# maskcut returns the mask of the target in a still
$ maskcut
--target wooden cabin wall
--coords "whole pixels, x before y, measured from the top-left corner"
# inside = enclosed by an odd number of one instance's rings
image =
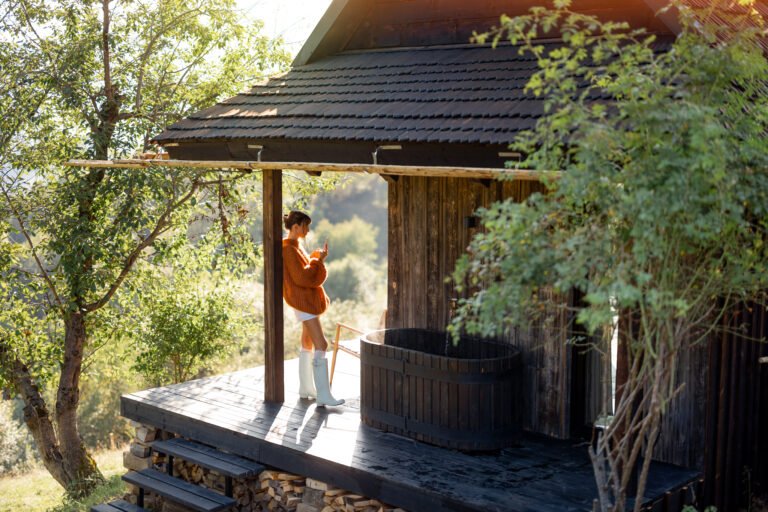
[[[694,345],[685,344],[678,353],[678,361],[675,369],[676,385],[684,384],[679,394],[672,399],[661,423],[661,433],[654,450],[654,459],[690,468],[702,468],[704,461],[704,448],[706,429],[706,422],[701,420],[706,417],[707,401],[707,389],[709,354],[708,343],[702,342]]]
[[[760,361],[768,355],[768,308],[767,304],[747,303],[733,308],[723,321],[723,331],[711,337],[709,344],[706,395],[704,470],[704,504],[716,506],[718,510],[732,510],[747,509],[752,493],[768,500],[768,444],[766,440],[766,420],[768,413],[768,390],[765,386],[768,375],[767,364]]]
[[[453,286],[444,280],[452,273],[455,263],[479,228],[469,224],[476,209],[498,200],[509,198],[522,201],[535,191],[543,191],[543,185],[527,181],[502,182],[452,178],[432,178],[403,176],[389,182],[389,262],[387,328],[413,327],[444,330],[450,318],[450,300],[456,296]],[[568,438],[570,434],[571,355],[572,347],[566,343],[569,336],[569,315],[561,308],[546,315],[547,320],[510,332],[506,339],[522,349],[524,370],[524,429],[559,438]],[[590,398],[581,403],[585,415],[594,414],[596,399]],[[584,388],[600,393],[594,383],[584,383]],[[573,297],[561,297],[561,301],[570,301]]]
[[[543,186],[535,182],[525,181],[507,182],[485,181],[460,178],[435,178],[403,176],[389,182],[388,236],[389,272],[389,286],[387,326],[418,327],[443,330],[450,319],[450,300],[456,296],[453,286],[445,280],[452,272],[459,256],[464,253],[472,237],[480,228],[467,226],[478,208],[509,197],[522,201],[535,191],[543,190]]]
[[[752,492],[768,495],[768,444],[765,434],[768,424],[768,364],[759,362],[768,355],[768,308],[762,304],[749,303],[736,305],[724,316],[719,329],[702,342],[683,346],[678,353],[675,386],[685,383],[681,392],[671,402],[662,420],[661,434],[654,449],[655,460],[702,470],[704,475],[703,497],[699,505],[714,505],[720,510],[737,510],[747,507]]]
[[[571,437],[592,438],[595,421],[603,415],[612,413],[612,398],[611,343],[601,332],[591,335],[580,325],[571,319],[569,336],[573,343],[571,367]],[[570,301],[576,308],[586,306],[583,293],[574,290]]]
[[[346,33],[335,38],[346,42],[337,50],[356,50],[377,48],[455,44],[469,43],[474,31],[484,32],[498,25],[501,13],[514,16],[528,13],[531,7],[545,5],[541,0],[422,0],[356,0],[349,4],[350,17],[357,23],[346,22],[342,24]],[[602,19],[627,22],[636,27],[643,26],[656,33],[670,33],[668,29],[643,0],[628,0],[613,3],[600,0],[583,0],[574,4],[573,9],[581,13],[598,16]]]
[[[571,438],[572,400],[571,391],[573,360],[573,347],[567,343],[570,334],[569,323],[569,316],[564,309],[551,307],[539,320],[531,323],[527,328],[515,328],[506,337],[507,341],[520,348],[523,354],[523,379],[524,383],[523,408],[523,428],[528,431],[542,434],[561,439]],[[549,300],[570,303],[571,297],[559,297],[550,292],[543,292]]]

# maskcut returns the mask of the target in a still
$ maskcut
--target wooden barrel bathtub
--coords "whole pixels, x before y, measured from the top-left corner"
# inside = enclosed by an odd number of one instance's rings
[[[462,338],[457,345],[446,343],[446,333],[422,329],[388,329],[369,333],[361,338],[361,418],[366,425],[435,445],[466,451],[491,451],[512,445],[518,440],[520,429],[519,382],[520,352],[510,345],[468,337]]]

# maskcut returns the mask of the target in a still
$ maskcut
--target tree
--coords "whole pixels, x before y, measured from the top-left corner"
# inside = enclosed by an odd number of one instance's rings
[[[645,32],[569,11],[569,1],[559,0],[555,9],[534,8],[526,17],[502,18],[501,29],[478,38],[508,39],[536,57],[539,67],[526,89],[545,100],[545,113],[534,130],[521,135],[512,146],[528,156],[524,164],[539,170],[562,170],[560,178],[544,178],[549,190],[519,204],[508,201],[495,204],[481,213],[486,232],[476,236],[453,276],[460,289],[481,289],[463,300],[453,328],[491,336],[513,325],[522,325],[563,304],[542,305],[545,289],[565,293],[575,288],[585,294],[585,307],[578,309],[578,320],[589,333],[612,337],[613,318],[620,313],[637,327],[627,332],[628,375],[609,425],[591,452],[602,510],[623,510],[632,469],[641,462],[635,511],[640,509],[654,444],[671,399],[686,383],[675,380],[674,369],[679,353],[716,330],[724,313],[736,302],[761,298],[768,284],[766,238],[768,223],[768,159],[764,139],[768,126],[767,61],[756,36],[766,24],[751,8],[718,1],[705,10],[693,11],[682,2],[671,3],[679,12],[683,32],[666,49]],[[561,34],[563,46],[548,52],[536,38]]]
[[[222,96],[232,95],[247,81],[287,62],[286,53],[259,33],[260,25],[244,25],[233,1],[171,0],[148,3],[134,2],[21,0],[2,4],[0,31],[4,47],[0,61],[2,112],[0,146],[0,267],[4,308],[0,316],[0,387],[14,391],[25,401],[24,418],[50,474],[75,497],[86,494],[103,479],[81,440],[77,423],[80,382],[85,354],[99,341],[91,338],[113,306],[136,264],[156,242],[186,223],[192,205],[201,194],[211,188],[220,199],[239,177],[225,178],[207,171],[154,169],[142,172],[63,168],[60,163],[75,156],[104,159],[147,148],[152,134],[187,113],[206,107]],[[52,412],[41,392],[48,382],[56,380],[56,404]]]
[[[349,256],[371,260],[376,259],[377,249],[377,239],[379,228],[365,221],[354,215],[351,219],[333,224],[326,219],[320,220],[317,225],[313,225],[310,233],[318,246],[327,240],[336,260]]]
[[[246,334],[257,331],[257,322],[253,316],[237,310],[243,306],[236,303],[236,277],[255,266],[255,262],[239,257],[224,257],[220,250],[223,246],[220,232],[210,231],[190,249],[186,234],[180,233],[176,239],[155,248],[156,252],[151,265],[142,265],[137,271],[144,274],[132,291],[136,306],[126,312],[127,328],[122,330],[123,341],[136,348],[138,354],[133,365],[152,385],[157,386],[189,380],[213,360],[222,358],[238,346],[237,340]]]

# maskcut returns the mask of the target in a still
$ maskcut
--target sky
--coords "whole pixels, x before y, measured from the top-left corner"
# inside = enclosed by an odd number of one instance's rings
[[[286,47],[292,55],[296,55],[331,2],[331,0],[238,0],[239,7],[245,11],[249,17],[264,20],[264,32],[271,37],[282,36]]]

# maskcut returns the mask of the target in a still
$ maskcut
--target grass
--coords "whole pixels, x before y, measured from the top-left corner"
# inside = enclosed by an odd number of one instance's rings
[[[125,487],[120,478],[126,471],[123,466],[122,457],[123,448],[109,451],[97,452],[94,456],[99,467],[107,480],[106,484],[102,486],[84,502],[76,502],[65,500],[64,491],[45,469],[37,469],[25,474],[10,477],[0,478],[0,512],[15,512],[21,510],[29,512],[43,512],[53,509],[57,512],[87,512],[92,505],[110,500],[122,495],[125,491]]]

